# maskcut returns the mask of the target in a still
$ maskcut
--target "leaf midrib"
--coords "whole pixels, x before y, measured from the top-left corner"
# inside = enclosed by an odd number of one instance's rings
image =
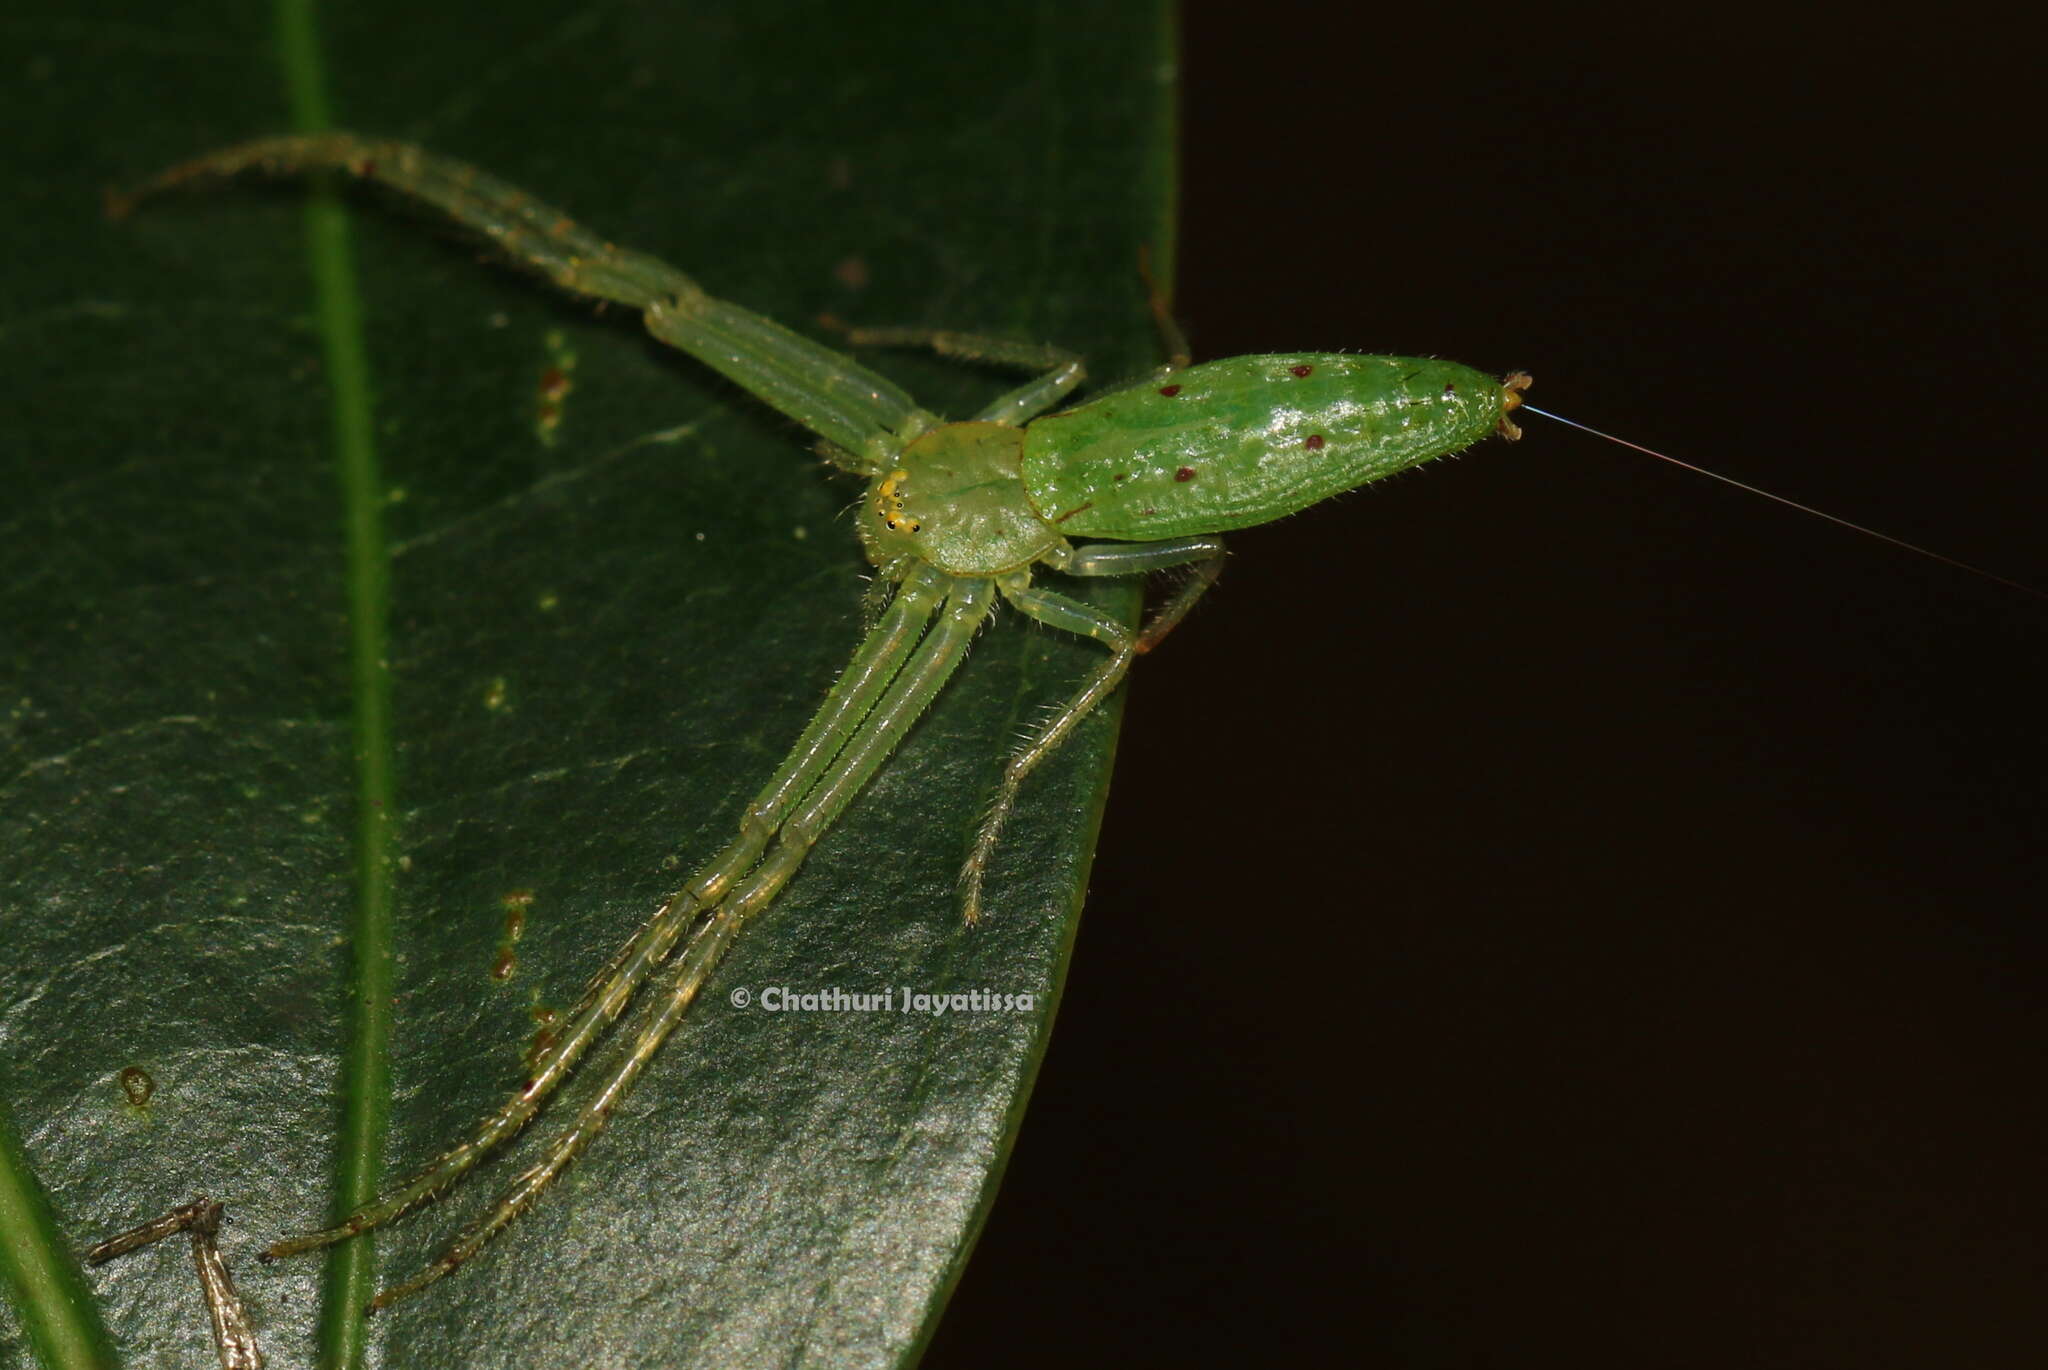
[[[355,897],[348,924],[350,965],[347,977],[333,1217],[375,1197],[389,1112],[395,939],[390,851],[395,800],[388,641],[390,551],[381,518],[383,499],[374,434],[374,403],[362,308],[346,213],[331,184],[316,178],[305,209],[306,241],[316,317],[329,389],[331,435],[343,510],[355,798]],[[325,1271],[318,1341],[326,1366],[363,1365],[368,1343],[365,1309],[374,1291],[374,1242],[356,1239],[331,1248]],[[332,121],[313,0],[277,0],[278,43],[294,131],[305,135],[330,129]]]

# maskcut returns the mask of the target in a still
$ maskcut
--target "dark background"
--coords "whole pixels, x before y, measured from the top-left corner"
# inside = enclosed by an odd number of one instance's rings
[[[1325,1362],[1418,1366],[2037,1365],[2044,1351],[2044,943],[2039,895],[2048,604],[1531,418],[1528,434],[1240,537],[1222,588],[1133,679],[1117,781],[1063,1013],[1003,1194],[926,1364]],[[1550,9],[1511,14],[1196,5],[1187,16],[1180,312],[1202,357],[1271,350],[1417,351],[1536,373],[1533,402],[2036,585],[2048,584],[2037,382],[2041,281],[2031,57],[1983,23],[1912,33],[1683,12],[1645,27],[1563,27]]]

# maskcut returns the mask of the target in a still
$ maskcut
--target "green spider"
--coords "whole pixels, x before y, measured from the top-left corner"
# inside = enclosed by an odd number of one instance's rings
[[[1525,373],[1503,379],[1435,359],[1325,354],[1248,356],[1194,366],[1156,304],[1173,356],[1156,374],[1072,408],[1048,414],[1085,379],[1082,359],[1058,347],[924,329],[852,329],[851,343],[916,348],[1035,373],[964,422],[945,422],[874,371],[752,312],[709,296],[689,277],[653,257],[612,246],[555,209],[468,165],[404,144],[338,133],[247,142],[171,168],[110,207],[122,214],[142,197],[201,178],[339,169],[433,204],[566,290],[639,309],[651,334],[709,366],[814,434],[829,461],[868,480],[857,523],[883,605],[812,721],[741,818],[739,834],[626,941],[536,1058],[524,1086],[460,1143],[335,1226],[273,1242],[266,1260],[326,1246],[391,1221],[439,1193],[526,1125],[656,970],[664,971],[659,1003],[620,1064],[537,1162],[423,1271],[375,1296],[380,1309],[458,1268],[522,1212],[590,1144],[692,1003],[749,918],[766,908],[943,687],[999,600],[1044,624],[1101,642],[1110,655],[1010,759],[962,873],[966,919],[982,917],[985,872],[1023,781],[1119,684],[1135,659],[1171,631],[1221,571],[1224,532],[1284,517],[1341,492],[1498,435],[1513,439]],[[1081,577],[1133,576],[1186,565],[1194,572],[1137,633],[1080,601],[1033,584],[1034,565]]]

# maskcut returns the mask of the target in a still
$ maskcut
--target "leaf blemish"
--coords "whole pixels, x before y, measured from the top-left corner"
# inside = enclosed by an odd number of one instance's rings
[[[118,1082],[129,1104],[139,1108],[149,1103],[156,1089],[155,1080],[144,1070],[136,1065],[122,1068],[117,1077]]]

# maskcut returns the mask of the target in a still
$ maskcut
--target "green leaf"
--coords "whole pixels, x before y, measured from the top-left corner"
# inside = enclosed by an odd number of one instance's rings
[[[0,1208],[9,1249],[75,1250],[204,1191],[229,1205],[225,1248],[274,1364],[502,1365],[907,1362],[928,1334],[991,1198],[1049,1029],[1105,788],[1115,720],[1099,716],[1029,786],[990,881],[996,918],[964,930],[952,880],[1011,738],[1100,658],[1090,646],[999,619],[930,715],[726,962],[707,997],[583,1161],[494,1247],[458,1275],[365,1324],[319,1257],[257,1266],[262,1243],[330,1216],[347,1118],[375,1125],[364,1160],[394,1177],[454,1140],[516,1083],[537,1007],[566,1007],[607,952],[726,837],[858,638],[863,567],[845,512],[858,488],[820,467],[792,427],[613,312],[563,298],[427,216],[357,193],[344,197],[380,498],[351,507],[336,472],[333,329],[307,261],[308,188],[247,183],[153,202],[124,224],[101,218],[99,192],[219,144],[289,127],[313,67],[288,75],[276,17],[224,5],[73,13],[46,3],[0,21],[17,66],[10,213],[0,220],[0,357],[12,382],[0,596],[0,1095],[22,1141],[17,1179],[49,1197]],[[337,122],[467,158],[772,318],[947,325],[1075,346],[1109,379],[1151,364],[1137,252],[1170,256],[1171,48],[1164,10],[887,6],[550,7],[519,0],[476,16],[372,2],[320,16],[311,48]],[[204,1366],[213,1356],[189,1263],[175,1240],[88,1274],[113,1343],[131,1363]],[[387,1283],[426,1261],[590,1091],[582,1078],[509,1155],[364,1248]],[[346,527],[374,512],[390,590],[371,655],[389,666],[389,740],[360,734]],[[940,412],[962,413],[1015,380],[894,353],[872,359]],[[0,1320],[0,1362],[21,1362],[29,1327],[57,1326],[92,1364],[91,1311],[21,1289]],[[731,1007],[733,990],[894,991],[897,1012],[774,1013]],[[1033,994],[1034,1012],[900,1012],[905,991]],[[349,1000],[382,953],[393,977],[388,1048]],[[496,979],[510,899],[531,895],[511,977]],[[571,381],[551,434],[536,419],[550,367]],[[359,930],[382,888],[392,907],[388,946]],[[129,1103],[115,1077],[134,1065],[156,1082],[148,1104]],[[358,777],[383,761],[394,779],[383,809]],[[392,860],[361,844],[384,825]]]

